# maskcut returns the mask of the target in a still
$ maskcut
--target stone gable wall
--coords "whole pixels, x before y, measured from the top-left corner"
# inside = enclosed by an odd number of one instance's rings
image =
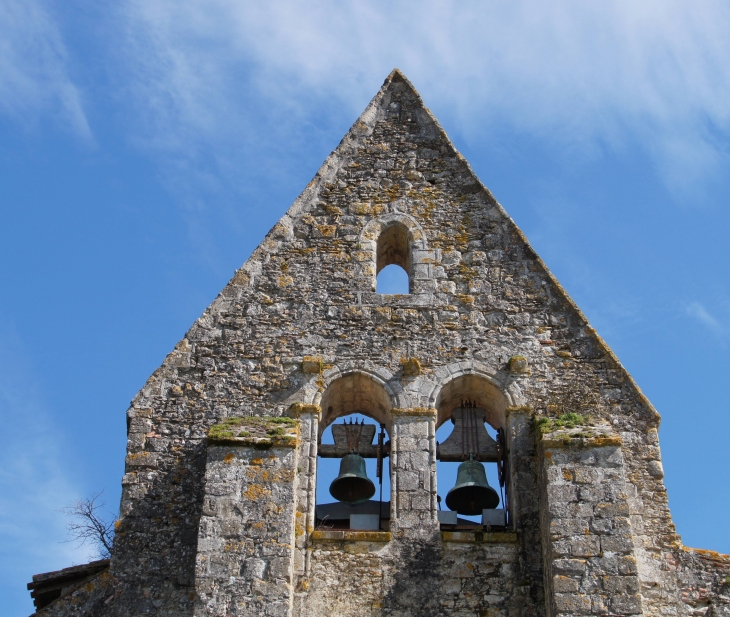
[[[530,247],[521,232],[474,175],[410,85],[395,71],[299,198],[140,391],[128,411],[129,439],[117,544],[112,566],[116,593],[105,614],[193,615],[196,604],[196,554],[202,555],[200,528],[211,516],[204,508],[211,459],[204,440],[210,426],[230,416],[291,414],[292,405],[318,406],[335,379],[357,372],[378,384],[394,409],[439,408],[438,423],[445,420],[457,394],[442,395],[459,375],[487,385],[479,395],[511,435],[511,487],[517,538],[509,547],[445,547],[434,522],[431,482],[417,484],[413,498],[424,506],[426,533],[374,548],[356,544],[338,547],[308,545],[312,514],[311,491],[316,480],[311,437],[323,429],[312,414],[306,419],[311,449],[297,453],[307,479],[295,487],[298,534],[293,565],[295,576],[310,576],[311,606],[302,588],[293,605],[300,615],[322,614],[323,582],[367,570],[372,580],[366,593],[382,588],[383,615],[416,614],[403,598],[421,601],[395,573],[418,569],[425,561],[444,574],[444,586],[460,584],[465,596],[444,593],[419,610],[422,615],[543,615],[545,610],[538,490],[541,479],[531,424],[533,415],[554,417],[569,411],[594,416],[621,436],[626,500],[645,613],[683,613],[680,584],[670,562],[682,551],[668,509],[656,433],[659,416]],[[380,233],[396,224],[400,228],[390,239],[408,238],[411,294],[385,297],[374,292],[378,253]],[[463,563],[476,563],[473,577],[454,577],[439,568],[461,568]],[[303,372],[304,357],[320,357],[319,371]]]

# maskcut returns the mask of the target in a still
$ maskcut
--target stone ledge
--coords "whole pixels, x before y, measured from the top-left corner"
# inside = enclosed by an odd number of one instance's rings
[[[512,544],[517,542],[517,532],[508,531],[502,532],[485,532],[478,529],[473,531],[442,531],[441,535],[443,542],[462,543],[505,544]]]
[[[584,432],[562,431],[557,431],[543,435],[541,441],[543,448],[594,448],[612,446],[622,446],[622,440],[620,436],[616,434],[593,434],[589,431]]]
[[[622,446],[622,438],[609,426],[595,424],[589,417],[576,414],[565,414],[557,418],[541,417],[535,419],[535,427],[538,439],[544,449],[561,448],[595,448],[611,446]]]
[[[394,416],[418,416],[437,417],[438,413],[435,408],[416,407],[412,408],[392,408],[390,413]]]
[[[296,448],[299,443],[299,421],[288,417],[254,416],[228,418],[210,428],[207,437],[209,445],[231,445],[252,447],[258,449],[268,449],[274,447]]]
[[[391,532],[375,531],[339,530],[316,530],[311,533],[311,541],[316,542],[347,541],[352,542],[358,541],[363,542],[381,542],[386,543],[391,541]]]
[[[682,546],[683,551],[698,557],[703,560],[711,563],[716,566],[719,566],[730,570],[730,555],[711,550]]]

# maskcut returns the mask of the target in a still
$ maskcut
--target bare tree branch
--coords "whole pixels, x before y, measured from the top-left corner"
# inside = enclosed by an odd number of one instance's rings
[[[104,500],[99,500],[104,491],[92,494],[90,498],[78,499],[60,510],[71,519],[67,526],[70,538],[65,542],[77,541],[81,547],[88,542],[95,547],[99,558],[109,558],[113,551],[114,528],[116,517],[109,521],[101,516],[100,512],[106,505]]]

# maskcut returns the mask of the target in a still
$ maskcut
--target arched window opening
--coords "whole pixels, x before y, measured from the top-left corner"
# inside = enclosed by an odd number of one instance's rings
[[[444,530],[476,527],[505,528],[509,522],[508,471],[504,433],[505,401],[501,392],[486,379],[476,375],[464,375],[453,380],[444,386],[437,400],[438,418],[437,439],[437,481],[439,500],[439,519]]]
[[[410,293],[411,249],[408,230],[402,223],[391,223],[383,229],[378,238],[376,259],[377,293]],[[403,282],[403,275],[405,275],[405,286]],[[394,287],[398,291],[391,291]],[[405,287],[406,291],[402,291]]]
[[[316,498],[316,525],[323,529],[355,529],[375,531],[389,529],[390,509],[390,497],[389,433],[391,426],[390,410],[393,406],[385,387],[364,373],[351,373],[334,381],[323,394],[321,404],[323,411],[319,437]]]
[[[317,473],[316,508],[316,525],[322,529],[354,529],[376,531],[389,529],[390,509],[390,477],[389,458],[385,451],[389,443],[388,434],[383,425],[362,414],[351,414],[338,419],[323,432],[319,446],[319,456]]]
[[[398,294],[409,294],[409,278],[407,272],[401,267],[395,264],[392,264],[382,269],[377,277],[376,291],[380,294],[387,294],[391,295]]]

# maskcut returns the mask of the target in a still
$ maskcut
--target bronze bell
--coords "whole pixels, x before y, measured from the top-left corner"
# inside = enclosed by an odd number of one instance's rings
[[[477,461],[469,460],[460,464],[457,473],[456,485],[448,493],[446,497],[446,504],[449,509],[463,515],[476,515],[481,514],[483,509],[494,509],[499,503],[499,495],[488,483],[485,470],[483,464]]]
[[[367,500],[375,494],[376,489],[374,483],[367,477],[365,459],[358,454],[351,453],[346,455],[341,459],[339,476],[331,483],[329,491],[332,496],[339,501],[352,504],[361,502]]]

